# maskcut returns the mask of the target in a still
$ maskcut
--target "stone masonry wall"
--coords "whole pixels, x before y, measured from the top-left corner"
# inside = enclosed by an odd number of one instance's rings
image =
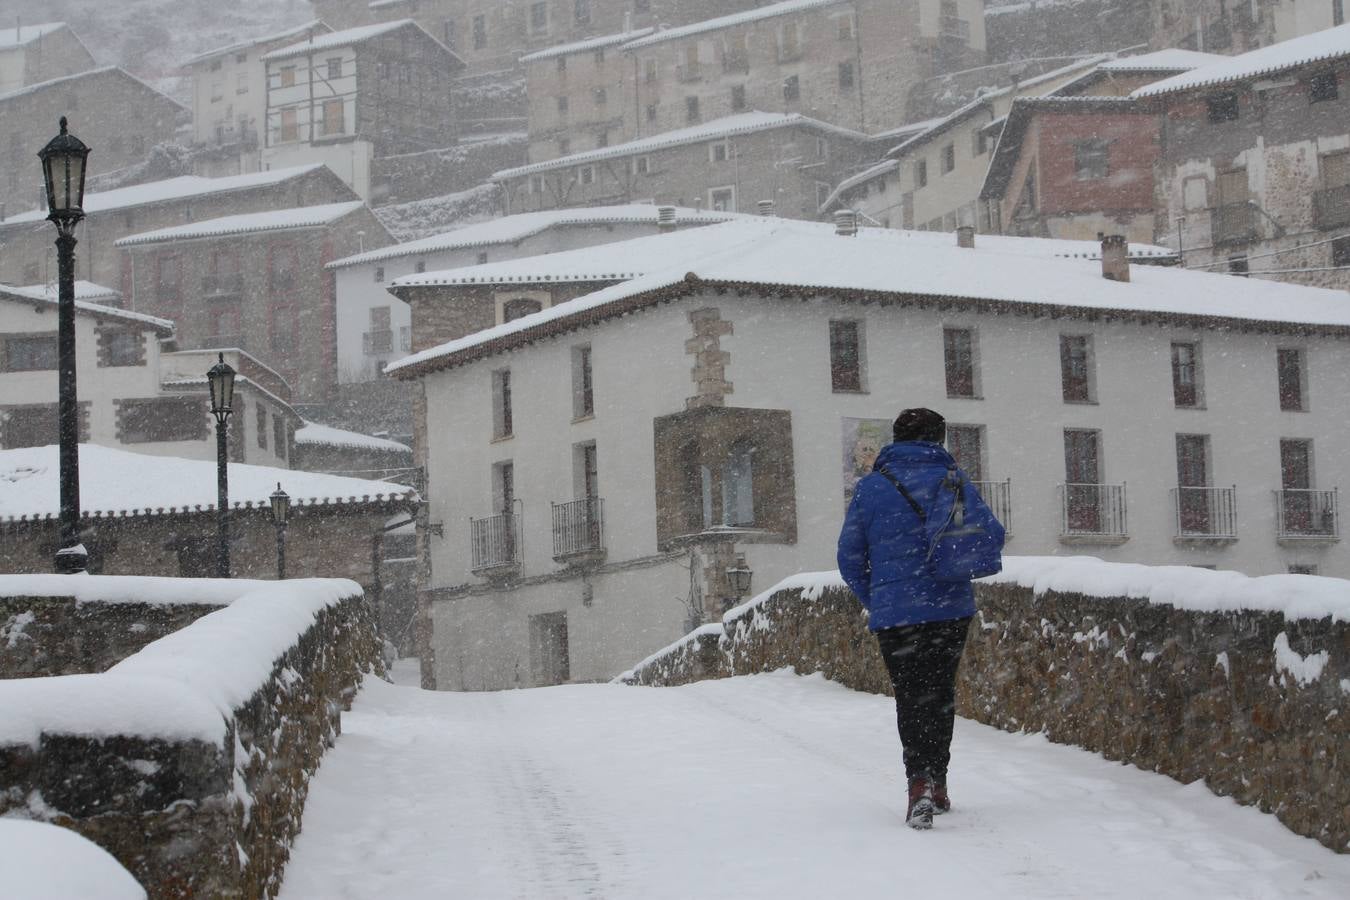
[[[972,626],[958,685],[958,713],[1008,731],[1042,732],[1056,742],[1071,744],[1187,782],[1201,778],[1216,793],[1275,814],[1288,828],[1340,852],[1350,852],[1350,714],[1350,622],[1288,619],[1273,612],[1199,613],[1138,599],[1100,598],[999,584],[977,586],[980,611]],[[846,588],[786,589],[729,613],[722,626],[706,626],[624,676],[627,683],[660,686],[794,667],[801,674],[817,672],[857,690],[889,694],[888,677],[857,602]]]
[[[36,745],[0,746],[0,815],[36,818],[75,830],[110,852],[145,887],[150,898],[261,898],[277,896],[293,840],[299,831],[310,778],[340,731],[340,712],[353,698],[364,674],[382,670],[371,605],[359,593],[318,611],[313,623],[275,663],[270,677],[228,717],[224,742],[156,739],[131,734],[99,738],[44,732]]]
[[[182,628],[218,607],[207,604],[80,603],[68,598],[38,597],[0,597],[0,679],[100,673],[156,640]]]

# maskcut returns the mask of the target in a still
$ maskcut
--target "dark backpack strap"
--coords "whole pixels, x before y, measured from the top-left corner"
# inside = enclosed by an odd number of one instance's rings
[[[894,485],[900,493],[907,501],[920,520],[921,524],[926,525],[926,521],[927,517],[925,512],[899,480],[888,471],[879,467],[873,470],[882,475]]]

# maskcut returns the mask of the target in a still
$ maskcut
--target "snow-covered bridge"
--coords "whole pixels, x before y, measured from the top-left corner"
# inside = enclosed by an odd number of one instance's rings
[[[819,677],[775,673],[666,688],[583,685],[525,691],[471,694],[426,692],[370,679],[344,723],[344,733],[315,778],[282,893],[283,900],[391,898],[749,897],[802,898],[901,896],[984,897],[1274,898],[1350,896],[1350,859],[1289,832],[1273,817],[1213,795],[1200,782],[1189,786],[1032,735],[1014,735],[959,719],[951,777],[955,810],[925,834],[904,827],[901,767],[890,699],[846,690]]]

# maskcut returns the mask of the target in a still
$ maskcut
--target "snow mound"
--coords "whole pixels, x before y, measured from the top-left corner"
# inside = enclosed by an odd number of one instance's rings
[[[0,818],[0,871],[4,872],[6,895],[17,900],[73,900],[77,898],[97,898],[101,900],[146,900],[146,892],[112,855],[91,841],[71,830],[46,823],[14,818]]]

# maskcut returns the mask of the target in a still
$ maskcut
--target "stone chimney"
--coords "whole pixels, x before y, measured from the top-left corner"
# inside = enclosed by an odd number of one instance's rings
[[[657,211],[658,217],[657,222],[659,230],[664,233],[675,231],[677,226],[676,215],[676,208],[672,206],[660,206]]]
[[[973,249],[975,245],[975,230],[973,226],[967,225],[963,225],[956,228],[957,244],[959,248]]]
[[[759,215],[769,217],[775,216],[775,203],[772,199],[759,200],[757,204]]]
[[[1114,234],[1103,236],[1101,243],[1101,260],[1103,277],[1109,280],[1124,282],[1130,282],[1130,266],[1128,256],[1128,242],[1124,235]]]
[[[858,228],[857,221],[857,215],[855,211],[850,209],[838,210],[834,215],[837,235],[850,237],[856,236]]]

